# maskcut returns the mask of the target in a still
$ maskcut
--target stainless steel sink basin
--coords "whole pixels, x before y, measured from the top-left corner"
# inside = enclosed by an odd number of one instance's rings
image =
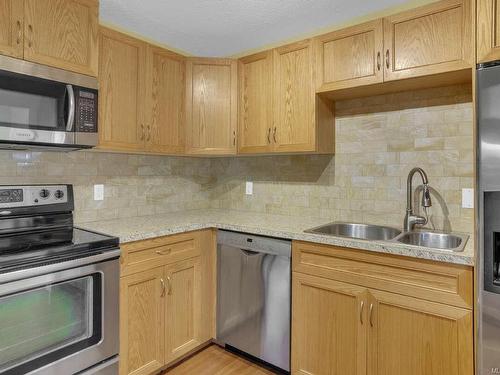
[[[368,240],[391,240],[401,234],[401,230],[395,228],[375,225],[351,223],[335,222],[307,230],[304,232],[310,233],[328,235],[345,237]]]
[[[463,251],[463,249],[467,240],[467,237],[454,234],[439,233],[431,232],[418,231],[414,232],[405,232],[395,239],[401,243],[412,245],[446,250],[455,251]]]

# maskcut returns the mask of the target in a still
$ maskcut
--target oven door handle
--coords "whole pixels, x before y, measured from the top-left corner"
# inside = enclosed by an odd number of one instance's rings
[[[74,93],[73,86],[71,85],[66,85],[66,90],[68,98],[68,114],[66,124],[66,131],[70,133],[73,129],[75,116],[75,112],[76,106]]]
[[[48,274],[66,270],[79,267],[83,267],[91,264],[105,261],[120,257],[121,252],[119,248],[111,250],[98,254],[86,257],[45,265],[45,266],[23,269],[16,271],[0,274],[0,296],[2,286],[1,284]]]

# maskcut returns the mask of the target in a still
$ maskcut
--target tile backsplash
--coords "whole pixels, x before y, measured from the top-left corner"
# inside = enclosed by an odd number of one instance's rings
[[[190,209],[221,208],[299,216],[319,216],[329,220],[348,220],[401,226],[405,211],[407,174],[412,167],[419,166],[427,171],[432,189],[433,206],[429,210],[431,227],[471,233],[473,229],[473,209],[461,209],[461,188],[473,188],[473,116],[470,85],[416,91],[336,102],[336,155],[312,156],[302,155],[223,158],[193,158],[131,155],[86,151],[68,153],[0,151],[0,184],[33,183],[71,183],[75,185],[76,207],[76,221],[80,223],[101,219],[139,216]],[[93,184],[105,184],[105,201],[93,201]],[[254,181],[254,195],[245,195],[245,181]],[[418,175],[413,186],[419,186]]]
[[[283,156],[215,159],[212,167],[217,181],[212,193],[212,207],[292,215],[325,217],[325,221],[340,220],[402,226],[406,205],[406,185],[408,172],[415,166],[422,167],[427,172],[432,190],[433,205],[428,211],[430,219],[429,227],[471,233],[473,229],[473,209],[461,209],[461,189],[474,187],[473,156],[473,116],[470,85],[417,91],[344,101],[336,103],[336,152],[334,156]],[[245,195],[245,181],[254,181],[254,195]],[[414,181],[414,188],[421,184],[418,174]],[[418,196],[415,196],[415,207],[420,206]]]

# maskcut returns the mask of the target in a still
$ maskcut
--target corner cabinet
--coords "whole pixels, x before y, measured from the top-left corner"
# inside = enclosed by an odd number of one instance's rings
[[[148,375],[156,373],[209,342],[215,336],[215,245],[215,232],[211,230],[198,231],[134,242],[122,245],[120,296],[120,375]]]
[[[191,58],[187,60],[186,71],[186,152],[190,154],[207,155],[213,154],[218,155],[230,155],[236,153],[237,107],[237,61],[229,59]]]
[[[353,374],[358,375],[374,374],[391,375],[410,373],[414,375],[473,374],[473,272],[471,267],[461,266],[381,254],[371,254],[364,251],[294,241],[292,261],[292,374],[311,375]]]
[[[477,0],[477,62],[482,63],[500,59],[500,0]]]

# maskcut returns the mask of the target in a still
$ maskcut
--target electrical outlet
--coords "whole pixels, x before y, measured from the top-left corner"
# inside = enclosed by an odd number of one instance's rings
[[[462,207],[465,208],[474,208],[474,190],[472,189],[462,189]]]
[[[104,200],[104,185],[100,184],[96,184],[98,185],[94,185],[94,200],[96,201],[100,201]]]
[[[249,181],[247,181],[246,184],[246,195],[253,195],[253,182]]]

